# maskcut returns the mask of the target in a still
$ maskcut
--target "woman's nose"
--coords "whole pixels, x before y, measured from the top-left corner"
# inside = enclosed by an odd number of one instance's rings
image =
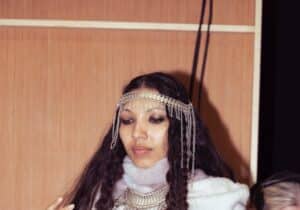
[[[146,130],[145,125],[142,125],[144,124],[140,122],[136,122],[133,128],[133,130],[132,135],[135,140],[143,140],[147,138],[147,134]]]

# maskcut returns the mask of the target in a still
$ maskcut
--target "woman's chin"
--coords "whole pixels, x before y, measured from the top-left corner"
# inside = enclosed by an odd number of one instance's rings
[[[152,168],[150,167],[154,166],[157,161],[143,160],[139,159],[137,160],[133,160],[134,165],[139,168],[145,168],[143,169]]]

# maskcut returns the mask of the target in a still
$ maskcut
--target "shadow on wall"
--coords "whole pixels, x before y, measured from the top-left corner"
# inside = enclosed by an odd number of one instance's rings
[[[234,172],[235,176],[238,181],[243,183],[252,184],[252,180],[250,176],[249,164],[244,160],[240,153],[235,147],[231,138],[228,130],[226,126],[223,122],[216,107],[212,104],[209,98],[207,91],[205,87],[203,87],[202,92],[201,104],[201,108],[200,113],[205,125],[207,128],[214,144],[217,150],[221,156],[226,162]],[[175,70],[172,74],[175,78],[182,82],[188,88],[190,75],[178,70]],[[195,99],[198,94],[195,87],[194,91],[193,104],[196,100]],[[198,80],[194,82],[196,88],[197,86],[198,88],[199,82]]]

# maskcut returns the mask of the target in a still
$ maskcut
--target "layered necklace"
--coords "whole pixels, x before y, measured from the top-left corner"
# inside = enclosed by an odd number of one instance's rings
[[[117,183],[116,188],[116,193],[114,197],[114,210],[120,209],[125,210],[165,210],[166,208],[165,198],[169,190],[169,186],[166,180],[166,174],[169,168],[169,164],[167,159],[165,158],[159,161],[153,166],[145,169],[136,167],[127,155],[124,160],[123,165],[124,173],[122,179]]]
[[[168,193],[169,187],[170,186],[166,185],[152,192],[146,193],[140,193],[136,191],[129,188],[115,201],[115,205],[113,209],[118,209],[118,207],[123,206],[123,210],[165,210],[167,206],[165,202],[165,198],[167,193]]]

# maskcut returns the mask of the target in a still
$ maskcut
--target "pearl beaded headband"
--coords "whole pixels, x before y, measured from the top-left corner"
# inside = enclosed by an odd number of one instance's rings
[[[190,161],[192,161],[192,174],[194,174],[195,164],[195,159],[196,137],[196,122],[194,110],[192,103],[186,104],[178,100],[168,96],[161,94],[157,93],[143,92],[133,91],[125,94],[121,97],[117,105],[117,110],[114,119],[112,129],[112,136],[111,149],[113,149],[117,142],[119,134],[120,120],[120,114],[124,107],[124,105],[133,100],[142,99],[146,99],[159,102],[165,105],[171,118],[175,118],[181,122],[180,131],[181,129],[180,143],[181,141],[181,168],[184,168],[183,159],[184,152],[183,150],[184,140],[183,142],[184,137],[186,138],[187,154],[188,158],[185,167],[188,168],[190,164]],[[187,122],[186,123],[185,132],[185,136],[183,133],[183,121]]]

